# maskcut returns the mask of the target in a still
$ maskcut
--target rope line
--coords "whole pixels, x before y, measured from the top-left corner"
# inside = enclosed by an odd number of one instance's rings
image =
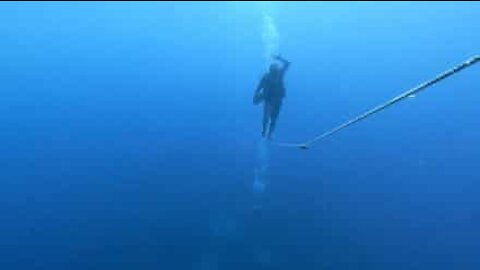
[[[411,89],[391,99],[386,102],[375,107],[321,134],[303,143],[272,143],[278,146],[285,147],[293,147],[301,149],[309,149],[311,145],[336,133],[381,111],[409,97],[410,96],[415,95],[435,84],[471,66],[480,61],[480,56],[477,55],[450,69],[438,75],[434,78],[430,80],[426,81]]]

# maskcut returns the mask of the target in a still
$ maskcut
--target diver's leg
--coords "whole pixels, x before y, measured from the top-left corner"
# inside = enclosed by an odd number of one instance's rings
[[[264,102],[263,120],[262,131],[262,137],[265,137],[267,131],[268,121],[269,123],[270,108],[269,104],[266,102]]]
[[[271,139],[271,137],[275,129],[277,121],[280,111],[282,103],[283,102],[280,101],[272,103],[270,113],[270,126],[268,136],[269,139]]]

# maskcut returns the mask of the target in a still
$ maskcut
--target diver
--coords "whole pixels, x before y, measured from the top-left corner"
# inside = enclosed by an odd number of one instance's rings
[[[281,67],[278,63],[272,63],[269,68],[269,70],[262,78],[259,83],[255,92],[253,100],[254,104],[264,103],[262,133],[262,137],[266,137],[270,140],[275,129],[282,104],[283,99],[286,95],[286,91],[283,79],[286,72],[291,63],[279,55],[277,55],[272,58],[282,63]]]

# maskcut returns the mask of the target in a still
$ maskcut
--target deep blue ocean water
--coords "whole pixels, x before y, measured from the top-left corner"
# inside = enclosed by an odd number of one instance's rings
[[[251,105],[252,94],[266,66],[265,15],[272,19],[276,49],[293,63],[286,76],[287,95],[275,135],[275,141],[305,141],[479,53],[480,49],[480,3],[474,2],[318,2],[314,3],[164,2],[39,2],[2,2],[0,12],[0,269],[79,269],[245,270],[268,269],[402,270],[407,269],[480,269],[480,123],[480,65],[467,69],[419,95],[320,142],[307,152],[268,145],[268,161],[260,161],[261,108]],[[268,180],[264,191],[252,188],[259,161],[268,163]]]

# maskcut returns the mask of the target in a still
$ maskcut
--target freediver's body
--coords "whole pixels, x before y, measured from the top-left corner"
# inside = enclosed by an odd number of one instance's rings
[[[266,137],[270,140],[275,129],[277,121],[281,108],[283,100],[285,97],[286,91],[284,83],[284,76],[291,63],[279,55],[278,55],[273,57],[283,65],[279,66],[278,64],[274,63],[270,65],[269,70],[262,78],[259,83],[255,92],[254,103],[258,103],[262,99],[264,107],[263,113],[262,132],[262,137],[268,136]]]

